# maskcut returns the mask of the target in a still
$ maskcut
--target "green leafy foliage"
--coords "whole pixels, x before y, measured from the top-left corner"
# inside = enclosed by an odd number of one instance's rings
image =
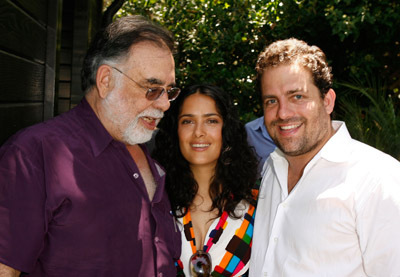
[[[169,29],[175,36],[177,44],[176,64],[178,85],[183,87],[196,83],[214,83],[232,94],[242,120],[246,122],[262,114],[256,79],[255,66],[258,54],[270,43],[278,39],[294,37],[304,40],[311,44],[318,45],[325,53],[333,68],[335,88],[339,99],[346,96],[343,86],[335,85],[339,83],[353,84],[355,89],[361,85],[354,80],[361,80],[367,76],[371,76],[385,83],[385,92],[374,98],[377,105],[362,93],[360,98],[351,98],[347,101],[339,101],[336,108],[346,122],[353,120],[352,114],[368,113],[368,118],[374,116],[378,117],[378,109],[384,109],[385,113],[392,107],[394,115],[399,108],[399,101],[391,101],[398,98],[400,84],[400,2],[396,0],[158,0],[128,0],[117,15],[140,14],[158,22]],[[390,153],[398,146],[383,145],[388,142],[385,135],[372,126],[354,130],[353,134],[361,130],[357,138]],[[381,116],[378,124],[382,130],[390,127],[387,132],[395,132],[390,122],[384,124],[383,119],[392,120]],[[342,113],[346,110],[357,109],[351,113]],[[365,120],[358,123],[367,124]],[[349,124],[351,132],[353,124]]]
[[[346,80],[350,74],[360,77],[365,73],[377,72],[378,76],[385,78],[392,89],[398,89],[400,85],[400,44],[400,3],[395,0],[298,0],[239,0],[128,0],[116,16],[123,16],[129,14],[141,14],[164,25],[174,33],[177,41],[177,80],[181,86],[202,82],[213,83],[232,93],[243,120],[247,121],[261,114],[254,67],[259,53],[272,41],[291,37],[297,37],[322,48],[331,62],[337,80]]]
[[[387,153],[400,160],[400,112],[398,108],[400,100],[399,95],[390,90],[375,77],[368,76],[361,80],[355,79],[351,82],[338,83],[343,92],[342,97],[338,100],[340,104],[340,108],[338,111],[338,117],[345,119],[347,125],[353,138],[357,139],[375,147]]]
[[[119,14],[120,17],[129,14],[142,14],[161,23],[174,33],[178,44],[176,57],[177,65],[177,81],[181,87],[196,83],[213,83],[232,93],[234,100],[238,105],[239,111],[243,120],[248,121],[261,112],[259,97],[255,90],[255,65],[258,54],[267,43],[263,34],[263,25],[270,23],[265,20],[270,17],[271,7],[277,3],[266,1],[183,1],[177,0],[155,1],[136,0],[138,1],[128,1]]]

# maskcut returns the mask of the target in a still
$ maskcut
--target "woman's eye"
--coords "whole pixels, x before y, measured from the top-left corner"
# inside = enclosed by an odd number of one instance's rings
[[[192,120],[186,119],[185,119],[181,121],[181,124],[188,124],[192,123]]]
[[[299,100],[300,99],[304,98],[303,97],[302,95],[295,95],[294,98]]]
[[[208,122],[206,123],[215,124],[219,123],[220,122],[216,119],[210,119],[206,121]]]

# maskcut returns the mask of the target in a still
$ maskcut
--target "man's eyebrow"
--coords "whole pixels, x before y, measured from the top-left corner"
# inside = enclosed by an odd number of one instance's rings
[[[154,85],[163,85],[163,83],[160,79],[154,78],[149,78],[147,80],[146,78],[146,82],[149,84]],[[167,86],[175,86],[175,83],[170,83],[172,84],[168,84]]]
[[[145,80],[147,81],[146,82],[149,84],[151,84],[162,85],[162,81],[160,79],[154,78],[149,78]]]
[[[308,92],[302,88],[294,88],[296,89],[292,89],[285,92],[286,95],[289,95],[294,94],[300,92],[304,92],[302,93]],[[266,95],[262,95],[262,100],[273,98],[277,97],[273,94],[264,94]]]
[[[266,95],[262,95],[262,100],[273,98],[275,98],[275,96],[273,95],[268,94]]]
[[[307,92],[303,89],[301,88],[297,88],[295,89],[289,90],[285,93],[288,94],[293,94],[299,92]]]

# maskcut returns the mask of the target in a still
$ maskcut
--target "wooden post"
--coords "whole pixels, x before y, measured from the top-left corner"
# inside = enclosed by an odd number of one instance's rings
[[[44,90],[44,103],[43,120],[51,119],[54,115],[55,95],[55,78],[56,58],[57,36],[58,10],[60,5],[60,0],[52,0],[48,1],[47,20],[47,27],[46,52]]]

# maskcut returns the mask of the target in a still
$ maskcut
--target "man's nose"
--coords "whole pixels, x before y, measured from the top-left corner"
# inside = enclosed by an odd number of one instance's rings
[[[292,117],[294,113],[293,110],[292,106],[288,102],[284,101],[280,101],[277,113],[278,118],[282,119],[286,119]]]
[[[153,102],[153,106],[158,109],[162,110],[164,112],[169,109],[170,105],[170,102],[168,98],[168,94],[167,91],[163,91],[165,92],[157,99]]]

